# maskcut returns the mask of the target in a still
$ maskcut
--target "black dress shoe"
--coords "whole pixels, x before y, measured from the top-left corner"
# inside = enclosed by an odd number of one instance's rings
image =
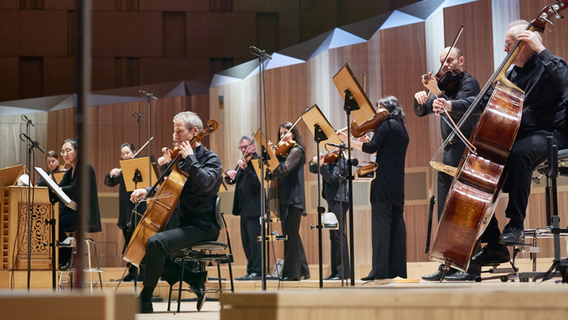
[[[61,271],[69,271],[70,267],[70,261],[67,261],[67,262],[60,264],[59,269]]]
[[[145,300],[141,299],[140,302],[140,312],[143,313],[153,313],[153,309],[152,302],[151,300]]]
[[[506,246],[509,245],[517,245],[524,244],[524,241],[525,237],[524,232],[521,228],[511,225],[506,225],[502,233],[499,238],[499,243]]]
[[[506,246],[501,246],[498,248],[489,248],[489,246],[486,246],[482,249],[472,257],[470,264],[471,267],[484,266],[495,266],[504,263],[508,262],[510,259],[510,254]]]
[[[302,279],[307,280],[311,278],[310,275],[311,274],[305,274],[300,278],[304,278]]]
[[[444,265],[440,265],[438,269],[435,273],[428,275],[423,276],[422,279],[428,281],[439,281],[444,273]],[[459,271],[458,270],[454,268],[450,268],[445,274],[445,278],[454,274]]]
[[[300,279],[299,278],[283,277],[282,276],[281,281],[300,281]]]
[[[194,293],[197,297],[197,304],[196,306],[198,311],[200,311],[205,301],[205,284],[207,277],[207,272],[205,271],[206,272],[201,272],[195,276],[195,278],[191,281],[190,285],[192,288]]]
[[[248,279],[246,280],[260,280],[263,278],[257,273],[254,272],[248,275]]]
[[[339,279],[339,277],[335,275],[332,275],[328,276],[329,277],[322,279],[325,280],[335,280]]]
[[[135,279],[135,275],[131,274],[127,274],[122,280],[122,282],[130,282],[134,280]]]
[[[444,277],[445,280],[452,281],[474,281],[478,276],[479,278],[479,274],[465,272],[461,271],[457,271],[451,275]]]
[[[376,278],[377,280],[377,278],[370,276],[365,277],[361,278],[362,281],[374,281]]]
[[[236,277],[235,280],[243,281],[245,280],[249,280],[249,276],[251,275],[247,274],[241,277]]]

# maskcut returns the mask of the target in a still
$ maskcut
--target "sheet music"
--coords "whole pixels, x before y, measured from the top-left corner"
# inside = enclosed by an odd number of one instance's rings
[[[39,167],[35,167],[36,172],[37,172],[46,183],[48,186],[58,197],[65,205],[74,210],[77,210],[77,203],[70,199],[63,191],[49,176],[43,169]]]

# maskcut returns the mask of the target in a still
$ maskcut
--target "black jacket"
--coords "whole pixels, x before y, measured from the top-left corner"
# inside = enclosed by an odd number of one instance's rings
[[[362,151],[371,154],[377,152],[376,161],[378,165],[376,176],[371,185],[371,203],[383,203],[395,205],[404,205],[404,173],[406,152],[409,141],[409,136],[402,120],[397,119],[387,118],[377,129],[370,142],[362,144]]]
[[[104,184],[110,187],[114,186],[119,185],[119,215],[117,224],[120,229],[126,229],[131,221],[131,213],[135,206],[135,204],[130,201],[130,197],[133,192],[127,192],[124,181],[122,171],[120,173],[112,177],[111,177],[109,172],[105,177]],[[137,212],[143,215],[146,209],[146,204],[144,201],[139,204],[137,208]]]
[[[277,156],[278,160],[280,161],[280,165],[276,168],[273,171],[271,179],[278,179],[278,197],[280,201],[280,205],[291,205],[302,210],[303,213],[306,213],[305,197],[304,174],[303,166],[306,162],[306,158],[304,149],[301,145],[297,145],[291,148],[287,157]]]
[[[340,189],[340,177],[347,177],[348,173],[347,166],[347,162],[341,155],[337,160],[329,164],[322,164],[320,167],[320,171],[323,181],[322,195],[325,200],[332,201],[338,201],[348,202],[349,191],[347,184],[347,180],[342,181]],[[317,164],[310,161],[309,168],[310,172],[317,174]]]
[[[249,162],[245,170],[240,169],[237,171],[236,180],[236,186],[234,196],[233,209],[232,213],[235,215],[240,215],[246,218],[251,218],[260,217],[260,193],[261,195],[260,186],[260,181],[254,169]],[[258,155],[254,153],[252,159],[259,159]]]

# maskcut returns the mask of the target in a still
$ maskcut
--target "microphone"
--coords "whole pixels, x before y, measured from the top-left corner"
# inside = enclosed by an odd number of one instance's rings
[[[330,143],[326,143],[326,145],[335,146],[333,147],[339,148],[343,150],[348,149],[348,147],[344,144],[338,144]]]
[[[25,140],[21,138],[22,134],[28,141],[30,144],[31,148],[37,147],[42,153],[45,153],[45,150],[40,146],[38,141],[35,141],[30,138],[27,134],[22,132],[21,134],[20,132],[20,137],[23,142]]]
[[[145,120],[144,119],[141,114],[140,114],[135,111],[133,111],[133,113],[135,116],[136,117],[141,120]]]
[[[272,59],[272,56],[271,56],[264,51],[266,50],[262,50],[254,46],[250,46],[249,49],[252,54],[266,58],[271,59]]]
[[[140,88],[139,93],[142,95],[148,97],[148,98],[153,100],[157,100],[158,98],[153,95],[153,93],[149,93],[144,90],[141,90]]]
[[[34,126],[34,123],[33,125],[32,120],[28,118],[24,115],[22,115],[21,118],[24,122],[28,122],[26,123],[31,125]]]

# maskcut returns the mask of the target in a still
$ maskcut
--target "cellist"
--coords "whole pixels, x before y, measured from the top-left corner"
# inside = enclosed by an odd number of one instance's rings
[[[564,129],[566,106],[568,95],[568,67],[565,60],[552,54],[544,47],[540,35],[527,29],[528,21],[521,20],[511,23],[505,38],[505,53],[511,51],[518,40],[525,43],[513,62],[514,66],[507,74],[507,78],[525,92],[522,116],[519,130],[503,171],[507,175],[502,191],[509,193],[508,203],[505,213],[510,220],[501,233],[494,215],[480,241],[488,243],[483,249],[472,257],[470,266],[485,266],[508,262],[511,256],[506,246],[524,243],[524,221],[530,192],[532,173],[535,165],[547,156],[547,136],[552,135],[559,149],[568,146]],[[450,112],[454,102],[438,98],[433,104],[435,112],[443,112],[442,105]],[[482,110],[485,106],[492,91],[490,90],[480,105]]]
[[[178,205],[180,209],[179,227],[158,233],[150,237],[146,249],[146,271],[143,283],[144,287],[140,294],[142,313],[152,313],[153,309],[151,300],[153,292],[161,276],[171,284],[178,281],[181,273],[180,266],[166,257],[196,242],[217,240],[220,231],[215,216],[215,203],[221,182],[222,176],[222,167],[219,155],[207,149],[197,140],[190,144],[193,137],[203,130],[203,123],[196,113],[188,111],[179,113],[173,118],[174,128],[174,143],[176,147],[180,148],[181,160],[178,164],[178,168],[189,175],[183,187]],[[207,277],[206,271],[197,273],[185,270],[183,280],[191,286],[197,296],[197,311],[201,310],[204,302],[204,287]],[[131,201],[135,202],[144,198],[150,189],[138,189],[132,192]]]

